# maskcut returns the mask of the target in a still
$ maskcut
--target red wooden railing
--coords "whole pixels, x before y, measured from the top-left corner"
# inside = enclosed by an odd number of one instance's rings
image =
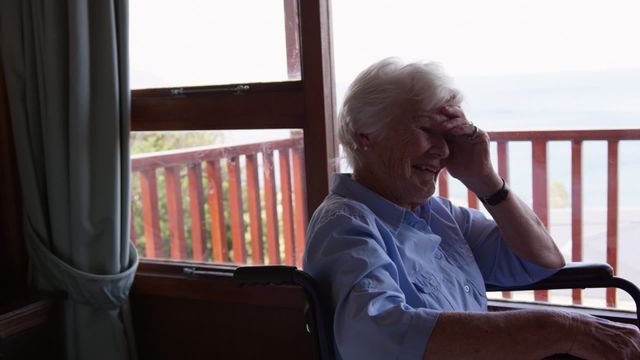
[[[303,148],[302,137],[290,139],[227,147],[212,147],[132,156],[133,175],[139,177],[140,187],[139,199],[144,223],[142,250],[147,258],[189,259],[215,262],[288,264],[301,265],[307,217],[306,211]],[[497,146],[497,169],[500,175],[508,180],[509,144],[513,142],[530,142],[532,151],[532,188],[533,208],[545,226],[549,226],[547,146],[552,141],[571,141],[571,197],[572,261],[582,261],[582,189],[583,175],[582,149],[584,141],[606,141],[608,145],[606,260],[617,273],[618,225],[618,148],[620,141],[640,140],[640,129],[625,130],[539,131],[491,132],[490,137]],[[188,196],[190,221],[191,253],[187,253],[182,195]],[[158,178],[163,176],[165,181],[167,220],[161,219],[158,197]],[[449,175],[443,170],[439,180],[439,196],[449,196]],[[606,289],[606,306],[616,307],[616,293],[614,289]],[[468,207],[478,208],[479,202],[473,192],[467,192]],[[170,239],[163,244],[160,222],[166,220]],[[574,290],[572,294],[573,304],[583,303],[581,290]],[[547,291],[537,291],[534,295],[536,300],[548,301]],[[208,221],[211,235],[206,234],[205,225]],[[132,239],[137,238],[132,220]],[[245,232],[248,218],[248,242]],[[207,184],[207,192],[203,192],[203,183]],[[279,171],[276,177],[276,158]],[[504,293],[504,297],[509,298],[512,294]],[[250,249],[251,257],[246,256]],[[212,252],[206,257],[208,249]],[[187,189],[183,191],[184,182]]]
[[[134,181],[138,176],[140,184],[140,194],[133,194],[134,199],[139,198],[142,213],[144,242],[140,247],[146,258],[165,258],[187,260],[261,264],[265,263],[301,265],[301,257],[304,250],[306,215],[303,144],[301,136],[289,139],[225,147],[211,147],[163,152],[132,156],[132,169]],[[166,199],[166,220],[160,218],[160,208],[165,205],[159,202],[158,189],[158,179],[164,177]],[[185,210],[183,206],[183,195],[188,197],[188,206],[191,253],[187,253],[188,245],[185,234]],[[169,244],[163,244],[161,221],[167,221]],[[132,217],[131,239],[136,239],[135,218]],[[207,222],[210,229],[210,237],[206,232]],[[247,222],[249,227],[248,241],[246,231]],[[276,164],[280,172],[276,176]],[[206,183],[206,194],[202,189]],[[204,215],[208,207],[208,218]],[[247,258],[249,248],[251,257]]]

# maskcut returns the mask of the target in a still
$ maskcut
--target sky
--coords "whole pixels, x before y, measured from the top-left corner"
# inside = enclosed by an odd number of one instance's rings
[[[334,14],[334,45],[336,49],[336,70],[346,74],[355,72],[367,62],[393,54],[404,57],[439,61],[449,72],[459,75],[484,75],[640,68],[640,47],[637,40],[640,28],[637,17],[640,12],[640,2],[631,0],[596,1],[588,0],[487,0],[377,1],[352,0],[333,2]],[[356,47],[361,50],[355,52],[348,50]]]

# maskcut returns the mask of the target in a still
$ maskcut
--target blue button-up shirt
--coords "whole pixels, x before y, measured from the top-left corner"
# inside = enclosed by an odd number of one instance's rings
[[[334,314],[333,331],[338,357],[344,359],[421,359],[441,311],[487,311],[487,303],[484,283],[511,285],[532,283],[553,274],[556,270],[543,268],[521,259],[512,252],[504,241],[495,222],[486,218],[480,211],[455,206],[445,198],[431,197],[414,212],[400,207],[357,183],[348,174],[336,174],[333,179],[331,192],[313,215],[308,228],[304,267],[318,282],[322,292],[331,298]]]

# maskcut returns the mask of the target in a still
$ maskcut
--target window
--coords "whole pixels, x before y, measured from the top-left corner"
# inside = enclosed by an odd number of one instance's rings
[[[608,262],[623,276],[636,283],[640,282],[640,271],[636,263],[640,190],[632,185],[640,175],[640,132],[638,128],[640,85],[640,49],[634,45],[640,26],[635,17],[640,10],[638,3],[630,0],[603,1],[531,1],[527,0],[385,1],[362,1],[333,2],[334,50],[337,97],[339,103],[346,88],[359,71],[377,60],[389,56],[440,62],[466,98],[463,106],[469,118],[492,134],[494,161],[500,173],[509,180],[513,189],[532,206],[547,225],[568,260]],[[506,295],[521,300],[546,299],[556,303],[633,308],[632,300],[624,293],[590,290],[585,292],[555,291],[550,294]],[[460,205],[479,206],[474,196],[470,196],[462,184],[446,177],[440,184],[440,194],[448,196]]]
[[[142,257],[162,259],[209,261],[220,263],[295,264],[304,248],[304,230],[306,223],[305,183],[303,138],[301,130],[281,129],[245,130],[172,132],[160,131],[132,133],[132,218],[131,237],[135,242]]]
[[[175,6],[175,2],[139,1],[131,2],[132,130],[132,238],[145,258],[222,263],[284,263],[301,265],[307,216],[321,201],[328,189],[329,158],[333,156],[333,104],[332,79],[327,53],[326,27],[312,23],[328,23],[328,10],[325,3],[299,3],[295,0],[216,2],[190,0]],[[305,48],[305,57],[301,58],[301,43]]]
[[[138,0],[130,3],[130,33],[131,85],[133,89],[195,86],[300,80],[298,36],[294,2],[278,0],[247,0],[222,2],[203,0],[191,0],[179,2],[164,0],[160,1]],[[285,10],[289,14],[285,22]]]

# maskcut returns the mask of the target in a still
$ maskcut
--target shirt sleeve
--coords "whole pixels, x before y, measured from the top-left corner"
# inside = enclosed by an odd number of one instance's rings
[[[455,206],[449,202],[451,212],[462,231],[465,238],[471,250],[486,283],[502,286],[513,286],[530,284],[550,276],[559,270],[537,265],[519,257],[511,250],[503,238],[498,226],[494,220],[488,218],[479,210]]]
[[[399,286],[397,268],[385,251],[386,247],[373,218],[344,211],[340,211],[324,217],[321,221],[312,221],[309,227],[307,249],[303,268],[317,279],[321,286],[331,298],[334,311],[333,329],[336,348],[342,359],[422,359],[427,343],[439,315],[439,311],[421,308],[417,309],[406,304],[405,297]]]

